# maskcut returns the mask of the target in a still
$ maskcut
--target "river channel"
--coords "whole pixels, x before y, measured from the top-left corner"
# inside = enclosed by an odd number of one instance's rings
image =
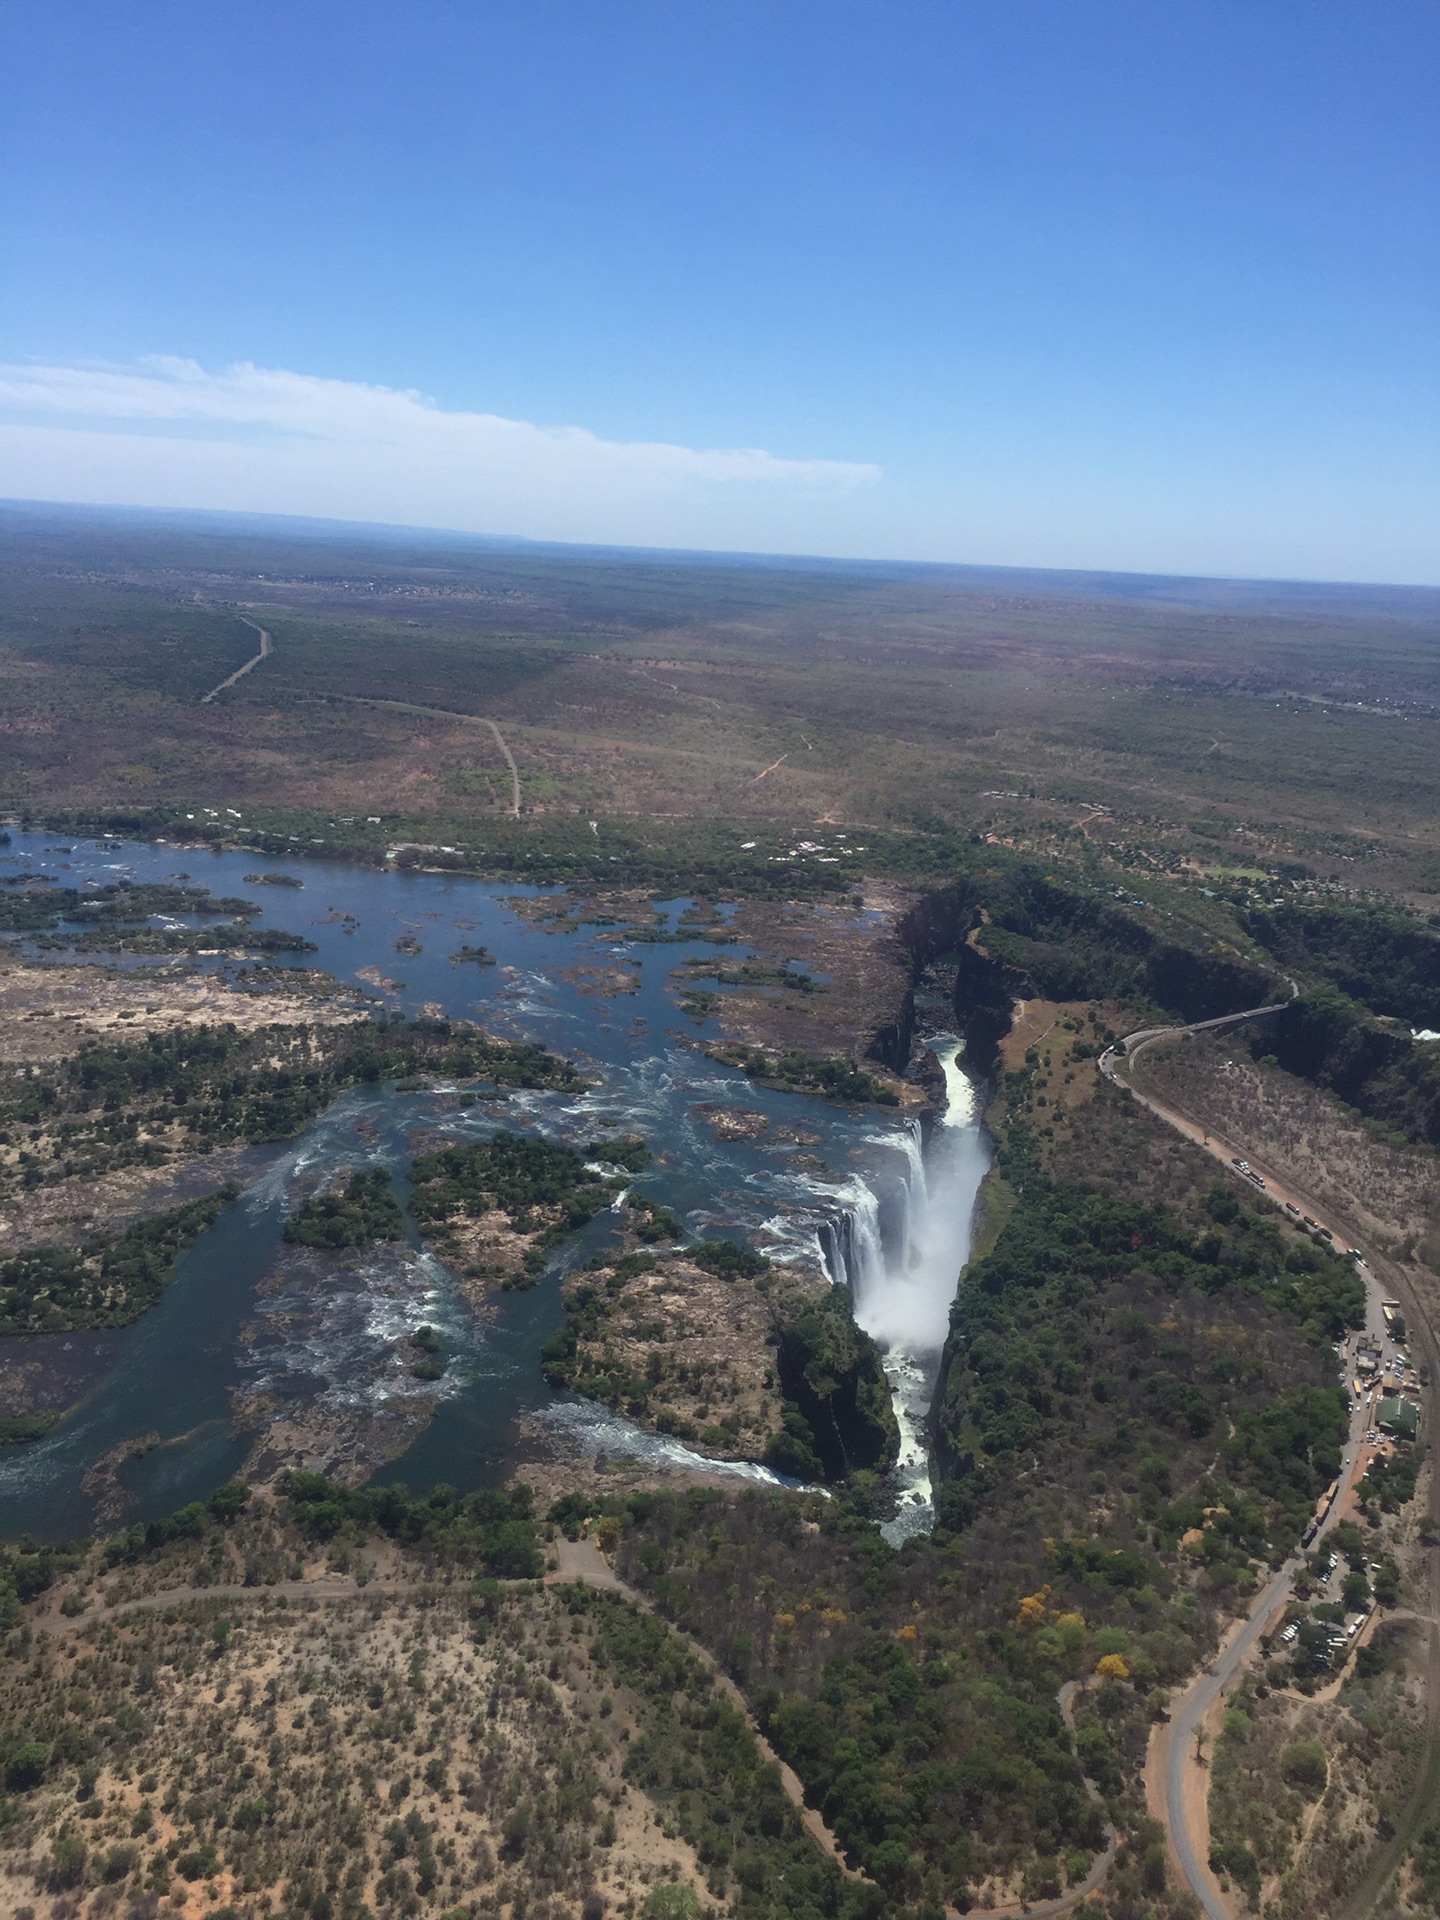
[[[698,1233],[742,1233],[777,1261],[806,1261],[852,1289],[857,1318],[882,1344],[903,1435],[893,1539],[930,1524],[924,1417],[988,1150],[954,1036],[931,1035],[948,1090],[941,1112],[921,1123],[761,1089],[702,1053],[715,1021],[682,1014],[670,971],[691,955],[743,960],[746,947],[717,945],[680,925],[685,899],[658,906],[667,943],[635,941],[624,927],[536,919],[549,890],[449,875],[159,844],[70,841],[12,830],[0,875],[42,874],[67,887],[178,880],[259,902],[264,924],[304,934],[318,951],[280,959],[370,990],[381,1008],[475,1020],[500,1037],[539,1041],[574,1061],[593,1082],[582,1095],[526,1092],[466,1106],[455,1089],[357,1088],[294,1141],[272,1151],[258,1177],[180,1260],[160,1305],[113,1337],[103,1378],[46,1439],[0,1454],[0,1531],[60,1538],[91,1530],[103,1512],[145,1521],[203,1495],[237,1469],[251,1446],[233,1418],[237,1396],[305,1387],[337,1404],[420,1391],[379,1361],[406,1333],[428,1324],[443,1337],[447,1360],[434,1419],[380,1476],[420,1488],[442,1481],[466,1491],[507,1478],[521,1421],[553,1427],[557,1444],[766,1482],[776,1477],[759,1464],[714,1461],[543,1383],[539,1350],[561,1321],[563,1275],[606,1242],[606,1216],[558,1252],[532,1292],[501,1293],[481,1312],[468,1306],[445,1265],[422,1252],[407,1215],[412,1254],[403,1267],[377,1260],[373,1279],[300,1320],[261,1298],[287,1215],[321,1170],[382,1165],[394,1172],[399,1199],[414,1136],[476,1138],[507,1125],[578,1144],[612,1128],[645,1135],[657,1158],[638,1183]],[[700,1110],[720,1106],[767,1115],[770,1138],[719,1139]],[[159,1441],[97,1481],[93,1465],[144,1434]],[[255,869],[289,874],[303,889],[247,885]],[[458,950],[484,944],[498,964],[456,963]]]

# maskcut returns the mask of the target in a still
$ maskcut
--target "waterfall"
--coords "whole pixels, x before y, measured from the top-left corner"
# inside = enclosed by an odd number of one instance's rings
[[[904,1130],[900,1135],[887,1137],[884,1143],[904,1153],[906,1168],[900,1191],[901,1218],[898,1245],[908,1248],[912,1243],[917,1222],[917,1209],[922,1213],[927,1197],[927,1179],[924,1159],[922,1130],[918,1121],[913,1119],[906,1121]]]
[[[885,1283],[885,1255],[880,1225],[880,1200],[872,1188],[862,1180],[854,1179],[836,1194],[844,1210],[827,1222],[821,1230],[822,1253],[832,1281],[846,1285],[857,1302]]]
[[[880,1345],[900,1432],[898,1512],[883,1530],[894,1543],[930,1527],[933,1517],[925,1427],[959,1274],[968,1257],[975,1200],[989,1160],[972,1084],[959,1064],[964,1042],[949,1034],[929,1040],[945,1080],[946,1101],[925,1138],[916,1122],[878,1141],[903,1156],[898,1230],[882,1235],[880,1196],[861,1180],[842,1196],[845,1210],[822,1239],[831,1278],[850,1286],[857,1321]]]

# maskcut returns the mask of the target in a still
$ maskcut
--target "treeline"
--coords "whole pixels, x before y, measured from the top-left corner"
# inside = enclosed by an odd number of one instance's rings
[[[1274,1000],[1279,982],[1260,967],[1214,948],[1213,938],[1199,928],[1176,923],[1153,907],[1134,912],[1105,897],[1098,884],[1086,888],[1041,872],[1037,866],[1016,861],[966,888],[990,918],[977,937],[985,952],[1024,976],[1033,992],[1048,999],[1110,1001],[1146,1004],[1174,1013],[1189,1023]]]
[[[411,1165],[411,1210],[420,1228],[442,1248],[453,1241],[456,1221],[502,1211],[516,1233],[532,1236],[524,1256],[524,1272],[538,1277],[547,1250],[585,1225],[613,1201],[626,1182],[624,1176],[598,1176],[588,1171],[584,1156],[572,1147],[503,1129],[487,1139],[418,1156]],[[621,1142],[615,1150],[634,1158],[634,1143]]]
[[[347,1489],[322,1475],[293,1470],[283,1476],[279,1487],[286,1500],[288,1516],[306,1537],[315,1541],[347,1540],[358,1543],[378,1533],[405,1547],[497,1577],[538,1579],[544,1570],[531,1489],[522,1485],[506,1491],[486,1490],[462,1496],[442,1484],[423,1497],[412,1499],[402,1485]]]
[[[311,1197],[287,1220],[283,1236],[286,1242],[314,1248],[337,1250],[378,1241],[397,1241],[403,1236],[403,1216],[391,1189],[389,1174],[382,1169],[355,1171],[344,1185]]]
[[[103,1556],[106,1565],[136,1564],[159,1555],[177,1543],[200,1542],[231,1526],[250,1504],[250,1490],[242,1482],[230,1481],[215,1489],[206,1500],[192,1502],[170,1514],[146,1523],[139,1523],[104,1543]]]
[[[699,1856],[713,1898],[732,1902],[736,1920],[768,1920],[778,1912],[820,1920],[877,1920],[886,1903],[880,1889],[844,1881],[837,1866],[819,1852],[784,1793],[776,1769],[763,1759],[743,1718],[717,1691],[711,1674],[663,1623],[608,1594],[577,1584],[566,1593],[570,1611],[593,1624],[592,1662],[643,1701],[644,1715],[623,1767],[625,1776],[664,1809]],[[687,1913],[685,1905],[667,1909],[657,1903],[644,1911]]]
[[[254,902],[238,897],[214,897],[207,888],[164,883],[121,881],[100,888],[82,890],[53,884],[33,885],[25,874],[0,883],[0,932],[34,933],[54,930],[64,922],[95,931],[112,932],[141,925],[150,917],[162,915],[253,917],[262,911]]]
[[[500,1087],[575,1089],[585,1083],[572,1066],[537,1045],[497,1042],[473,1027],[444,1020],[378,1020],[328,1026],[276,1025],[244,1033],[232,1024],[180,1027],[128,1041],[91,1043],[66,1060],[12,1069],[0,1079],[0,1145],[13,1143],[18,1129],[41,1129],[49,1138],[45,1154],[22,1142],[16,1159],[22,1185],[33,1186],[136,1164],[163,1165],[172,1151],[162,1135],[174,1128],[182,1153],[293,1138],[351,1085],[423,1075],[485,1080]]]
[[[785,1091],[812,1093],[839,1103],[898,1106],[898,1095],[882,1082],[847,1061],[819,1056],[795,1048],[774,1053],[753,1046],[719,1044],[706,1048],[711,1057],[740,1070],[759,1083]]]
[[[699,1488],[685,1495],[643,1494],[598,1501],[571,1496],[551,1510],[557,1524],[574,1531],[590,1508],[619,1538],[619,1565],[661,1611],[703,1642],[748,1692],[764,1729],[850,1856],[881,1889],[887,1906],[970,1911],[981,1879],[1024,1869],[1027,1898],[1045,1899],[1082,1880],[1103,1842],[1106,1817],[1132,1827],[1144,1812],[1125,1798],[1162,1689],[1186,1672],[1207,1629],[1203,1610],[1179,1606],[1164,1569],[1149,1554],[1096,1552],[1093,1573],[1083,1543],[1045,1544],[1012,1530],[1001,1553],[1004,1575],[983,1593],[994,1563],[971,1560],[955,1536],[915,1540],[894,1552],[847,1498],[812,1502],[755,1490],[733,1499]],[[1107,1789],[1099,1806],[1085,1792],[1080,1761],[1055,1703],[1063,1679],[1091,1675],[1108,1658],[1085,1731],[1084,1765]]]
[[[519,819],[490,814],[463,821],[453,815],[390,815],[377,824],[295,808],[249,808],[243,833],[231,821],[189,819],[193,807],[180,806],[51,812],[24,824],[76,835],[114,835],[216,846],[239,846],[250,852],[444,870],[548,884],[644,887],[666,898],[695,894],[711,899],[763,898],[783,900],[850,893],[861,875],[859,859],[832,865],[777,859],[791,842],[779,831],[767,832],[763,849],[742,845],[757,834],[753,821],[729,823],[709,819],[633,822],[602,818],[593,833],[586,817],[554,813]],[[943,872],[958,843],[946,834],[933,849],[919,835],[872,835],[864,869],[914,871]],[[387,859],[396,838],[412,843]]]
[[[1440,1030],[1440,933],[1387,911],[1337,906],[1304,906],[1286,903],[1267,911],[1249,911],[1241,916],[1245,930],[1288,971],[1328,984],[1373,1013],[1403,1021],[1411,1027]]]
[[[149,955],[178,954],[221,949],[269,953],[318,951],[314,943],[304,936],[279,929],[255,929],[250,922],[262,910],[244,898],[214,898],[207,889],[163,883],[119,882],[97,890],[25,885],[20,891],[14,878],[0,890],[0,931],[24,934],[39,949],[90,952],[120,951]],[[201,928],[150,927],[147,920],[158,915],[206,916],[211,923]]]

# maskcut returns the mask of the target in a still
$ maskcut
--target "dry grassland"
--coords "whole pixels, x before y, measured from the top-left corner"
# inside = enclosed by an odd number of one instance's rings
[[[247,1917],[304,1904],[313,1912],[398,1914],[472,1904],[478,1912],[541,1920],[574,1913],[588,1892],[625,1911],[667,1877],[706,1891],[697,1860],[661,1808],[621,1776],[628,1746],[644,1723],[644,1706],[592,1661],[593,1627],[553,1591],[530,1591],[477,1606],[466,1593],[438,1590],[324,1601],[192,1599],[37,1635],[28,1653],[7,1662],[0,1705],[6,1731],[54,1722],[119,1729],[118,1756],[76,1766],[31,1795],[5,1838],[6,1912],[43,1890],[60,1896],[55,1913],[171,1913],[228,1905]]]

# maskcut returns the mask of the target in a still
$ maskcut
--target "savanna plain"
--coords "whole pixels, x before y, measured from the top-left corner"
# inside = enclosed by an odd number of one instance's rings
[[[324,525],[9,506],[0,525],[0,1911],[33,1919],[406,1920],[928,1920],[968,1912],[1119,1920],[1440,1914],[1440,1490],[1430,1450],[1440,1317],[1440,594],[1427,591],[555,550]]]

